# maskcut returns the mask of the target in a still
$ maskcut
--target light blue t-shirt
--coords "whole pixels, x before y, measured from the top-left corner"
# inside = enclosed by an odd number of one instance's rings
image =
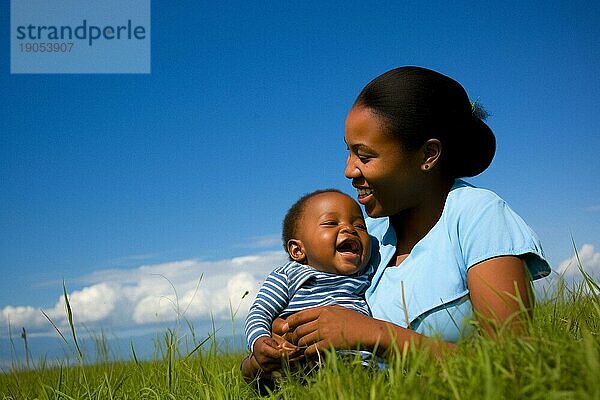
[[[416,332],[454,342],[472,331],[473,312],[467,286],[467,271],[471,266],[491,258],[508,255],[519,256],[526,262],[532,280],[547,276],[551,270],[545,259],[539,240],[533,231],[501,198],[491,191],[474,187],[461,180],[456,180],[447,197],[441,217],[431,230],[416,244],[406,259],[398,266],[387,267],[395,252],[396,235],[387,218],[367,219],[369,233],[374,236],[371,262],[376,268],[371,285],[366,293],[366,300],[374,317],[404,327],[409,327]]]

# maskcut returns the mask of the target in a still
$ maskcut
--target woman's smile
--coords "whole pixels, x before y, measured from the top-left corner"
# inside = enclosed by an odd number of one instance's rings
[[[373,190],[369,188],[357,188],[358,195],[357,199],[360,204],[365,205],[374,199],[373,192]]]
[[[368,196],[369,195],[373,193],[372,189],[368,188],[357,188],[359,198]]]

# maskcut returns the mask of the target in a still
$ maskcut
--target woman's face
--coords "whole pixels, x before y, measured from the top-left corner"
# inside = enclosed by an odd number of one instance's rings
[[[345,170],[345,176],[352,180],[352,185],[358,190],[358,200],[365,208],[366,213],[372,217],[391,216],[417,206],[419,202],[419,190],[423,184],[421,168],[422,158],[419,151],[409,152],[405,151],[398,139],[384,133],[381,119],[368,108],[358,106],[351,109],[346,119],[345,126],[345,141],[349,150],[349,154]]]

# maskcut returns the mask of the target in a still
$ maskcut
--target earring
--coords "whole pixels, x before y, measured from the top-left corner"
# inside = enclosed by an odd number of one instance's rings
[[[427,163],[426,166],[425,164],[423,168],[426,170],[430,169],[429,168],[429,166]]]

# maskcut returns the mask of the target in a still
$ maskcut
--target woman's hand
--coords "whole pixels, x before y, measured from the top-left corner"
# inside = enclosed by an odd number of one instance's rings
[[[379,341],[380,336],[373,327],[379,323],[379,321],[359,313],[340,306],[321,306],[300,311],[286,318],[288,332],[296,339],[299,347],[306,347],[304,354],[308,358],[316,356],[318,352],[329,348],[342,349],[354,349],[360,346],[371,350],[374,344]],[[282,325],[282,331],[287,327]]]
[[[272,333],[273,335],[277,335],[287,340],[291,343],[295,343],[295,341],[293,340],[289,340],[290,337],[286,335],[290,335],[289,328],[289,327],[286,320],[278,317],[279,318],[275,318],[272,324]]]
[[[293,333],[289,331],[289,327],[286,320],[281,318],[276,318],[272,324],[272,338],[277,341],[280,348],[284,350],[288,360],[288,362],[293,363],[300,361],[304,358],[303,350],[296,345],[297,339]]]
[[[456,345],[436,339],[432,339],[410,330],[386,321],[382,321],[337,305],[317,307],[304,310],[289,316],[286,320],[287,324],[282,327],[298,338],[297,343],[299,347],[307,346],[304,353],[307,358],[315,357],[323,350],[332,348],[339,349],[354,349],[359,348],[383,355],[393,348],[403,349],[406,345],[427,345],[434,354],[440,355],[449,350],[453,350]]]

